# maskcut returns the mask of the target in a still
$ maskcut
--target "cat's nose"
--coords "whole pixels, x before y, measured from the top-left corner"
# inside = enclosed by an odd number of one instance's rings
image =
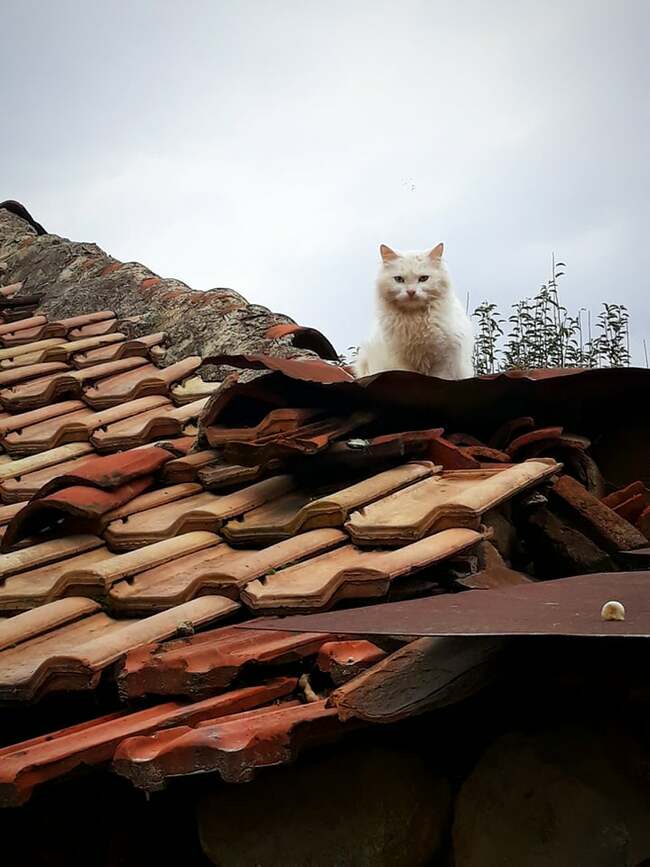
[[[412,298],[413,296],[414,298],[416,294],[416,290],[414,289],[409,288],[408,290],[407,288],[407,295]]]

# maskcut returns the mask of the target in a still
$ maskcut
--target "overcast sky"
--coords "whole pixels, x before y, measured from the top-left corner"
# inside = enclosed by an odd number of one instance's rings
[[[360,341],[370,320],[379,243],[414,250],[445,241],[447,261],[462,299],[470,292],[472,307],[487,297],[503,306],[534,292],[547,276],[552,252],[568,263],[562,298],[571,309],[613,300],[629,305],[637,360],[642,363],[641,338],[650,338],[649,272],[650,152],[648,46],[649,0],[539,0],[443,1],[433,0],[236,0],[28,2],[3,2],[0,30],[1,133],[0,198],[19,198],[48,230],[78,240],[95,241],[118,259],[141,261],[163,276],[178,277],[197,289],[228,285],[260,303],[324,330],[341,350]]]

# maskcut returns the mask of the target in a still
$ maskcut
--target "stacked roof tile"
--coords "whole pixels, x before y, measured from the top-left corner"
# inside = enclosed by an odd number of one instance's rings
[[[247,780],[257,768],[291,760],[306,744],[342,735],[359,722],[344,721],[329,698],[333,689],[386,660],[386,648],[323,633],[255,629],[255,617],[282,615],[530,582],[546,577],[544,545],[558,576],[599,561],[621,569],[628,556],[650,548],[650,498],[647,475],[628,479],[604,447],[611,428],[596,411],[605,388],[648,388],[648,375],[635,371],[443,383],[410,374],[388,374],[359,383],[335,363],[330,343],[294,326],[293,338],[321,348],[324,359],[290,360],[261,356],[189,357],[162,368],[163,333],[131,338],[128,326],[109,310],[52,321],[37,310],[37,301],[5,286],[0,305],[0,703],[13,707],[114,683],[114,712],[95,720],[70,719],[70,726],[0,750],[0,804],[21,804],[35,786],[84,765],[107,764],[142,788],[156,789],[175,775],[214,770],[226,781]],[[201,371],[209,363],[236,369],[223,383],[204,381]],[[612,479],[604,478],[590,443],[597,437]]]

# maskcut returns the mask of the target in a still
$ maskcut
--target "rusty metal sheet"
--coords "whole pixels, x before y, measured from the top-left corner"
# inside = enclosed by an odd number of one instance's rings
[[[591,429],[619,428],[624,417],[648,418],[647,395],[650,384],[650,370],[640,368],[545,370],[506,373],[455,381],[444,380],[404,371],[391,371],[353,381],[343,369],[325,363],[295,359],[275,359],[257,356],[218,356],[209,362],[269,371],[262,380],[224,385],[207,408],[203,421],[205,426],[213,425],[226,410],[231,420],[239,405],[250,412],[255,403],[261,416],[264,407],[314,406],[325,410],[332,408],[335,414],[362,409],[390,411],[403,430],[439,425],[451,429],[490,434],[499,425],[522,416],[533,416],[539,425],[562,425],[589,434]],[[608,414],[602,412],[609,399],[615,403],[616,412]],[[619,399],[624,392],[625,402]]]
[[[650,571],[601,573],[515,586],[500,590],[466,592],[313,615],[260,619],[254,621],[254,628],[369,636],[392,635],[417,636],[503,636],[530,635],[541,636],[650,637]],[[617,600],[625,606],[625,621],[602,621],[601,607],[610,600]],[[252,624],[243,623],[236,628],[252,628]]]

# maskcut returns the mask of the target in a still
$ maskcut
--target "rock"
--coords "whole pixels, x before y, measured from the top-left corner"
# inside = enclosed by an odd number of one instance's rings
[[[203,849],[212,862],[220,867],[275,867],[286,864],[295,867],[415,867],[429,864],[441,847],[446,833],[450,810],[450,787],[445,779],[436,775],[418,753],[359,744],[309,756],[296,766],[272,770],[243,786],[219,786],[203,797],[198,806],[198,822]]]
[[[130,337],[163,330],[167,334],[170,347],[165,357],[166,365],[192,354],[208,355],[258,352],[287,357],[316,355],[302,342],[300,348],[294,345],[291,331],[278,337],[266,336],[271,329],[292,324],[292,319],[258,305],[250,304],[235,290],[219,288],[203,291],[193,290],[178,280],[159,277],[139,263],[122,263],[109,256],[95,244],[74,242],[52,234],[37,234],[38,226],[27,213],[21,215],[0,204],[0,262],[3,267],[2,283],[22,282],[24,294],[43,293],[41,308],[52,319],[107,309],[115,311],[119,320],[131,319]],[[312,348],[321,346],[324,338],[317,334]]]
[[[632,867],[650,855],[650,829],[647,818],[650,801],[650,785],[646,771],[650,751],[622,729],[592,730],[583,726],[563,727],[536,735],[510,734],[501,737],[488,749],[461,788],[456,805],[453,835],[454,867]]]

